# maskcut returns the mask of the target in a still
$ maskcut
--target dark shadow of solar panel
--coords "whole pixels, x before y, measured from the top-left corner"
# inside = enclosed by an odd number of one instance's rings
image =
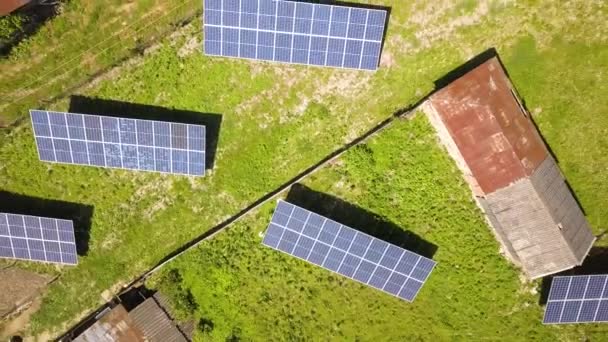
[[[435,264],[432,260],[420,256],[362,233],[332,220],[327,219],[300,207],[284,201],[279,201],[263,240],[263,244],[350,278],[405,300],[413,301]]]
[[[23,215],[25,220],[24,232],[29,237],[40,240],[57,240],[65,242],[75,243],[76,249],[78,255],[84,256],[88,254],[91,223],[93,212],[93,207],[89,205],[49,199],[45,199],[4,191],[0,191],[0,200],[1,206],[0,211],[16,214]],[[8,236],[2,233],[8,233],[8,227],[5,232],[0,225],[0,235]],[[38,226],[38,219],[33,217],[40,217],[40,226]],[[59,222],[50,218],[61,219]]]
[[[148,120],[153,122],[154,141],[155,153],[161,153],[170,147],[173,140],[172,129],[180,130],[180,138],[176,138],[174,143],[182,145],[187,144],[189,150],[196,152],[190,153],[187,157],[192,163],[188,166],[199,174],[201,166],[208,170],[215,168],[214,167],[222,120],[222,115],[218,114],[140,104],[96,98],[75,95],[70,97],[70,105],[69,112],[96,115],[103,117],[119,118],[120,141],[124,143],[137,144],[138,132],[136,120]],[[149,141],[150,127],[142,127],[143,136]],[[184,133],[188,137],[187,141],[183,141]],[[184,126],[188,127],[186,132],[182,131]],[[200,154],[196,151],[205,151]],[[145,146],[151,146],[147,144],[141,144]]]

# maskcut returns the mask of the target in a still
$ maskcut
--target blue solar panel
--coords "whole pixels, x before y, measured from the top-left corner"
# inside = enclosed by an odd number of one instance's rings
[[[73,222],[68,220],[55,219],[25,215],[12,214],[8,213],[0,213],[0,258],[5,258],[44,262],[72,265],[77,265],[77,252],[74,233]]]
[[[40,160],[51,162],[149,171],[197,176],[205,175],[205,126],[197,125],[80,114],[32,110],[30,113]]]
[[[434,261],[378,239],[284,201],[279,201],[273,217],[264,237],[263,244],[329,270],[408,301],[412,302],[436,265]]]
[[[552,282],[543,322],[545,324],[581,323],[600,322],[608,322],[608,275],[592,275],[588,276],[565,276],[555,277]]]
[[[276,0],[204,0],[204,52],[208,55],[263,60],[290,63],[354,69],[376,70],[379,63],[387,13],[383,10]]]

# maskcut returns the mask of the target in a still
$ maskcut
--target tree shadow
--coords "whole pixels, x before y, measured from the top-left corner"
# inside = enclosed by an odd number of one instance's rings
[[[201,125],[205,126],[206,141],[205,160],[206,169],[213,169],[214,166],[222,119],[222,114],[205,113],[140,104],[88,97],[77,95],[70,96],[69,112],[74,113],[137,119]]]
[[[416,253],[425,257],[432,259],[438,248],[437,246],[427,241],[410,231],[405,231],[400,227],[367,210],[344,201],[331,195],[315,191],[301,184],[297,183],[292,186],[287,196],[286,201],[353,228],[382,240]]]
[[[56,200],[45,199],[18,194],[5,191],[0,191],[0,212],[53,218],[69,220],[73,221],[74,226],[77,254],[81,256],[86,256],[88,252],[90,235],[91,221],[93,213],[93,206]]]
[[[569,270],[564,271],[557,274],[546,277],[544,277],[542,281],[539,302],[540,305],[545,305],[547,302],[552,281],[554,277],[559,276],[593,275],[604,274],[608,274],[608,247],[592,247],[583,264],[582,265]]]

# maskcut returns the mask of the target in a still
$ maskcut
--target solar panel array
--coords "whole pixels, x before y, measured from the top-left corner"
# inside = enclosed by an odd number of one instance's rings
[[[149,171],[198,176],[205,175],[205,126],[197,125],[80,114],[32,110],[31,117],[40,160],[52,162]]]
[[[436,264],[433,260],[421,256],[373,237],[284,201],[279,201],[264,238],[263,244],[347,277],[411,302],[416,296]]]
[[[387,13],[385,10],[359,8],[288,1],[264,0],[204,0],[204,50],[207,55],[233,57],[291,63],[354,69],[376,70],[379,63]]]
[[[571,323],[608,322],[608,275],[590,275],[588,276],[562,276],[553,278],[547,304],[543,323],[548,324]]]
[[[0,257],[7,258],[73,265],[77,265],[77,252],[74,231],[73,222],[68,220],[4,213],[0,213]]]

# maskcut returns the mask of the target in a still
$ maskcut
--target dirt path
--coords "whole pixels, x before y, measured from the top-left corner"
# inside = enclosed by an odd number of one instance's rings
[[[26,329],[31,317],[40,307],[41,302],[41,298],[37,297],[27,308],[5,324],[0,335],[0,340],[6,340],[13,336],[17,335]]]
[[[4,340],[24,330],[29,322],[31,315],[37,311],[40,305],[40,293],[48,284],[54,278],[50,275],[44,275],[10,266],[0,270],[0,299],[0,317],[3,317],[20,308],[26,309],[18,313],[5,323],[0,334],[0,339]]]
[[[0,317],[3,317],[29,301],[41,291],[53,277],[49,275],[44,275],[9,266],[10,267],[0,270],[0,295]]]

